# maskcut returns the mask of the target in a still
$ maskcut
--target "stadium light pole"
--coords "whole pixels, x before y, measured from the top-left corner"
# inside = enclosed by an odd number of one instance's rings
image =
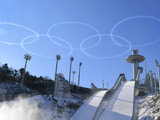
[[[69,85],[70,83],[71,75],[72,63],[74,59],[74,57],[70,57],[70,64],[69,77]]]
[[[80,74],[82,63],[81,61],[79,64],[79,69],[78,82],[78,87],[79,89],[80,81]]]
[[[102,88],[104,91],[104,79],[102,82]]]
[[[30,61],[32,57],[31,56],[30,54],[25,54],[24,56],[25,62],[24,71],[23,72],[22,81],[22,85],[24,85],[24,81],[25,73],[27,65],[27,61],[29,60]]]
[[[72,79],[72,85],[74,82],[74,76],[76,73],[76,71],[72,71],[72,76],[73,74]]]
[[[58,66],[58,62],[61,58],[62,57],[58,54],[57,56],[56,54],[56,61],[55,74],[55,79],[54,77],[55,82],[54,89],[56,90],[55,86],[56,88],[56,78]]]

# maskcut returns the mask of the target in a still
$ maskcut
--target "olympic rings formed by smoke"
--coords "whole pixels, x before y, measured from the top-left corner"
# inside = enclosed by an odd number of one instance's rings
[[[47,33],[47,35],[50,35],[51,30],[57,26],[65,24],[71,24],[82,25],[87,27],[90,28],[96,32],[96,34],[100,34],[100,32],[94,27],[93,26],[86,23],[71,21],[63,21],[65,22],[60,22],[52,25],[48,28]],[[99,39],[96,44],[93,45],[87,48],[88,49],[90,49],[96,47],[101,41],[101,36],[99,36]],[[65,46],[60,45],[62,44],[56,43],[58,46],[63,47]]]
[[[13,23],[9,22],[0,22],[0,24],[7,25],[15,26],[21,28],[22,28],[31,32],[37,36],[37,38],[39,34],[30,28],[29,28],[25,26]],[[20,45],[20,43],[8,42],[0,40],[0,44],[1,43],[8,45]],[[31,44],[29,43],[24,43],[27,44]]]
[[[94,35],[89,37],[85,39],[81,42],[80,47],[81,51],[87,56],[91,58],[98,59],[107,59],[116,58],[124,55],[130,51],[132,47],[132,44],[126,39],[122,37],[117,35],[112,35],[114,34],[110,35],[112,34],[97,34],[99,35]],[[112,37],[110,36],[117,38],[118,38],[124,41],[128,44],[128,49],[124,52],[120,54],[112,56],[106,57],[96,57],[86,52],[83,47],[83,44],[90,39],[93,38],[97,37],[98,36],[102,36],[100,37],[104,36],[108,36]]]
[[[92,30],[96,32],[96,34],[88,37],[81,41],[80,46],[80,50],[87,56],[96,59],[109,59],[119,57],[129,52],[132,48],[132,45],[130,41],[121,36],[115,35],[114,36],[114,31],[120,24],[133,19],[143,18],[150,19],[160,22],[160,18],[159,18],[152,16],[132,16],[134,17],[130,17],[123,19],[115,24],[112,28],[110,34],[102,34],[94,27],[86,23],[78,22],[72,22],[74,21],[66,22],[67,21],[57,23],[50,26],[47,30],[47,34],[45,35],[40,35],[36,32],[30,28],[29,28],[25,26],[13,23],[7,22],[0,22],[0,24],[15,26],[21,28],[22,28],[29,31],[33,33],[35,35],[31,35],[26,37],[22,39],[21,43],[10,42],[2,41],[1,39],[0,43],[6,44],[9,45],[21,45],[25,52],[28,52],[33,55],[50,59],[54,59],[54,57],[48,56],[43,55],[32,52],[25,48],[24,45],[28,45],[32,44],[37,41],[38,41],[39,37],[45,36],[46,37],[54,44],[60,46],[58,47],[66,48],[70,49],[70,52],[63,56],[61,57],[66,57],[72,54],[73,50],[73,48],[71,44],[65,40],[59,37],[51,35],[51,30],[55,27],[64,24],[73,24],[82,25],[92,29]],[[126,47],[126,46],[120,43],[116,40],[113,38],[119,38],[126,42],[128,45],[128,49],[124,52],[118,55],[116,55],[108,57],[96,57],[86,52],[87,49],[95,48],[95,47],[99,45],[99,44],[102,40],[102,36],[110,36],[112,41],[118,46],[122,47]],[[95,37],[97,37],[99,38],[95,44],[90,46],[86,48],[83,47],[84,42],[85,42],[90,39]],[[139,47],[148,46],[152,44],[156,43],[160,41],[160,39],[158,39],[152,42],[147,43],[134,46],[133,47]],[[66,47],[59,43],[53,40],[53,39],[57,39],[67,44],[68,47]],[[32,40],[33,41],[23,43],[27,39],[31,38],[33,37],[37,37]]]
[[[68,45],[70,50],[70,52],[63,56],[62,55],[62,59],[64,57],[68,57],[71,53],[72,55],[73,49],[73,48],[71,44],[65,40],[59,37],[48,35],[38,35],[38,37],[34,35],[30,35],[32,36],[28,36],[22,39],[21,44],[21,46],[26,52],[36,56],[43,57],[49,59],[55,59],[55,57],[47,56],[43,55],[30,51],[26,48],[24,46],[24,41],[30,38],[35,37],[37,38],[33,40],[35,41],[31,41],[32,43],[32,44],[38,41],[39,37],[46,37],[51,38],[49,40],[54,44],[58,43],[57,42],[53,40],[56,39],[62,41]]]
[[[121,44],[115,40],[112,36],[113,34],[114,36],[114,30],[121,24],[130,20],[141,18],[144,18],[154,20],[160,22],[160,18],[159,18],[152,16],[131,16],[133,17],[129,17],[121,20],[114,25],[111,30],[110,35],[111,33],[111,38],[116,45],[121,46],[125,46]],[[157,39],[157,40],[143,44],[136,45],[134,46],[133,44],[133,47],[142,47],[151,45],[160,41],[160,39]]]

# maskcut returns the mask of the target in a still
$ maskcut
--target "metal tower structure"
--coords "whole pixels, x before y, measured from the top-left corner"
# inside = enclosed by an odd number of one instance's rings
[[[54,88],[54,94],[58,93],[57,92],[57,88],[56,84],[57,80],[56,77],[57,79],[57,72],[58,66],[58,62],[61,58],[62,57],[58,54],[57,56],[56,54],[56,63],[55,72],[55,76],[54,81],[55,79]]]
[[[132,53],[132,55],[131,55],[126,58],[127,62],[134,64],[133,65],[133,78],[135,81],[138,73],[139,63],[143,62],[145,59],[145,57],[141,55],[138,54],[138,50],[133,50]]]
[[[102,89],[104,89],[104,79],[102,82]]]
[[[72,63],[74,59],[74,57],[70,57],[70,63],[69,76],[69,85],[70,83],[71,75]]]
[[[78,88],[79,90],[80,80],[80,75],[82,63],[81,61],[79,64],[79,68],[78,81]]]
[[[24,57],[25,61],[26,59],[25,64],[23,73],[22,80],[22,85],[24,85],[24,80],[25,74],[27,63],[27,61],[30,61],[32,57],[31,56],[30,54],[25,54]]]
[[[72,83],[74,86],[74,76],[76,73],[76,71],[72,71]]]

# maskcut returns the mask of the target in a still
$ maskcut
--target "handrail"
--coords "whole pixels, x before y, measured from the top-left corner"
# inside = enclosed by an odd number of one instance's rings
[[[108,99],[111,99],[111,98],[114,93],[121,86],[121,82],[124,82],[127,81],[124,74],[120,74],[113,87],[107,91],[106,95],[105,96],[104,98],[106,98],[107,97]],[[96,114],[94,116],[92,120],[95,120],[96,116],[100,108],[101,104],[100,104],[99,108],[97,110]],[[101,113],[99,113],[99,115],[98,115],[98,120],[101,115],[102,114],[105,108],[105,107],[103,109]],[[106,106],[106,105],[105,105]]]
[[[112,92],[110,93],[112,93],[117,90],[119,86],[120,86],[122,81],[125,82],[126,80],[125,75],[124,74],[120,74],[116,82],[111,90]]]
[[[114,89],[118,82],[121,76],[120,74],[114,85],[111,89]]]

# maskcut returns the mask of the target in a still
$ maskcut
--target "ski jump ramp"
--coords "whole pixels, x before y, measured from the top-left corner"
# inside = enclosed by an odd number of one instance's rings
[[[129,82],[125,82],[124,85],[123,85],[118,89],[117,90],[113,95],[111,98],[111,99],[106,106],[106,107],[103,112],[99,117],[99,120],[132,120],[132,118],[134,110],[134,98],[135,94],[134,96],[135,86],[135,81],[127,81]]]
[[[104,97],[107,92],[107,90],[101,90],[103,91],[99,91],[92,96],[90,96],[92,97],[88,99],[77,111],[71,118],[70,120],[92,120],[92,118],[93,118],[95,114],[97,109],[101,103],[101,101],[102,101]]]

